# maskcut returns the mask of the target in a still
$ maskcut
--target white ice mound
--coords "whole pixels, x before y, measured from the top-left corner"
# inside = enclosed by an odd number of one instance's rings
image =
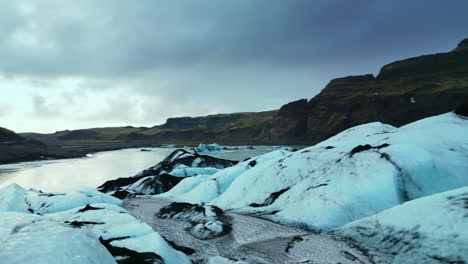
[[[331,229],[377,213],[410,200],[468,185],[468,120],[453,113],[449,113],[421,120],[399,128],[379,123],[372,123],[351,128],[317,145],[264,162],[247,169],[245,162],[218,172],[210,177],[203,177],[183,181],[172,190],[164,195],[171,196],[176,200],[194,203],[208,202],[225,210],[233,209],[240,212],[257,214],[275,221],[320,229]]]
[[[199,146],[195,148],[194,147],[194,151],[199,152],[204,152],[221,151],[222,149],[223,148],[219,145],[215,143],[211,144],[199,144]]]
[[[373,216],[350,223],[338,229],[336,233],[352,239],[361,246],[369,250],[373,256],[376,263],[408,264],[419,263],[435,264],[444,263],[468,263],[468,187],[462,188],[410,201]]]
[[[0,190],[0,212],[12,211],[14,212],[33,213],[42,214],[58,212],[94,203],[106,203],[119,205],[123,202],[116,198],[97,191],[95,189],[84,187],[77,188],[77,190],[66,193],[47,193],[34,189],[27,190],[16,184],[10,184]]]
[[[133,177],[121,178],[108,181],[97,188],[101,191],[107,193],[119,198],[132,197],[138,195],[147,195],[163,193],[171,189],[183,179],[181,178],[190,177],[196,175],[210,175],[215,173],[219,170],[236,164],[237,162],[189,152],[182,149],[177,149],[162,161],[155,165],[139,173]]]
[[[116,260],[124,260],[128,263],[134,263],[144,259],[150,263],[191,263],[186,255],[173,249],[165,240],[148,225],[136,219],[119,206],[123,201],[109,195],[104,194],[92,189],[80,189],[74,192],[66,193],[46,193],[35,190],[26,190],[16,184],[12,184],[0,190],[0,243],[1,247],[0,254],[1,263],[77,263],[116,263]]]
[[[65,263],[76,264],[87,264],[91,263],[100,264],[115,264],[116,262],[113,257],[99,241],[92,236],[85,230],[76,229],[69,225],[52,220],[43,216],[13,212],[0,212],[0,246],[1,244],[0,255],[1,263],[6,264],[61,264]]]
[[[282,150],[278,150],[268,153],[249,159],[231,167],[222,170],[212,175],[198,175],[193,177],[185,178],[169,191],[155,197],[167,197],[172,198],[178,201],[194,203],[198,204],[207,203],[218,197],[228,189],[232,183],[238,177],[255,167],[260,167],[269,162],[279,159],[290,153],[290,152]]]
[[[47,216],[55,220],[86,230],[102,243],[110,250],[115,250],[119,251],[123,248],[125,251],[116,256],[116,259],[121,259],[130,254],[150,254],[156,263],[160,260],[167,264],[172,263],[190,263],[187,256],[180,252],[175,250],[156,232],[147,224],[134,218],[122,208],[111,204],[94,204],[83,207],[48,215]],[[133,263],[129,259],[127,263]]]

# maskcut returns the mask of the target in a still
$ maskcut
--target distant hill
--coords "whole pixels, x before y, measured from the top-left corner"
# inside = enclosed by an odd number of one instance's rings
[[[2,127],[0,127],[0,163],[6,163],[22,161],[29,160],[35,160],[48,157],[50,156],[47,151],[47,146],[43,143],[33,139],[29,139],[19,135],[12,131]]]
[[[82,157],[87,154],[102,151],[145,146],[155,146],[159,145],[148,142],[122,142],[114,140],[107,141],[95,140],[90,139],[90,135],[93,135],[93,130],[88,130],[64,131],[54,134],[23,133],[19,135],[10,130],[0,127],[0,164],[20,162],[26,161]],[[72,140],[67,140],[67,137],[73,138],[74,136],[86,138],[86,143],[77,143]],[[105,133],[115,133],[117,128],[108,129],[104,128],[99,130]],[[57,135],[64,135],[64,139]]]
[[[126,127],[98,128],[56,132],[52,134],[24,134],[27,136],[46,141],[83,143],[84,142],[144,142],[182,144],[197,144],[201,142],[218,142],[224,144],[314,144],[353,126],[376,121],[399,126],[430,116],[452,111],[458,106],[468,101],[468,39],[464,39],[453,51],[417,57],[394,62],[382,67],[377,77],[371,74],[334,79],[316,96],[309,100],[303,99],[283,105],[279,110],[254,113],[239,113],[212,115],[201,117],[189,117],[169,118],[165,124],[152,127]]]
[[[260,141],[256,138],[263,132],[262,130],[272,122],[277,113],[277,110],[265,112],[222,114],[199,117],[187,117],[169,118],[165,124],[159,125],[152,127],[133,127],[129,126],[123,127],[94,128],[69,131],[70,130],[61,131],[51,134],[45,134],[27,133],[22,135],[47,142],[56,142],[65,141],[77,143],[118,142],[139,141],[143,143],[150,142],[194,145],[203,142],[221,141],[230,144],[253,144]]]
[[[0,143],[5,143],[12,142],[23,141],[26,139],[12,131],[2,127],[0,127]]]

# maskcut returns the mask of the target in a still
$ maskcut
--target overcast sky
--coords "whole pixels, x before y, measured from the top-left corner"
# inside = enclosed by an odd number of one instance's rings
[[[0,125],[17,131],[53,132],[57,130],[121,125],[150,126],[163,123],[167,117],[203,115],[221,113],[272,110],[290,101],[313,97],[333,78],[356,74],[377,73],[381,66],[395,60],[431,53],[450,51],[461,40],[468,37],[468,0],[462,0],[312,0],[98,0],[65,1],[61,0],[0,0]]]

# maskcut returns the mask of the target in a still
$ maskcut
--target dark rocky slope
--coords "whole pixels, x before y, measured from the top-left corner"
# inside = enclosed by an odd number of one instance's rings
[[[136,142],[116,142],[94,143],[87,143],[73,142],[57,139],[54,134],[50,135],[46,135],[27,133],[19,135],[13,131],[0,127],[0,164],[28,161],[50,159],[82,157],[89,153],[92,153],[100,151],[113,150],[125,148],[147,146],[152,146],[153,144],[145,142],[144,143]]]
[[[15,162],[28,160],[32,160],[43,159],[50,156],[48,152],[45,144],[36,140],[28,139],[21,136],[12,131],[5,128],[0,127],[0,164],[3,163]]]
[[[68,130],[60,131],[50,134],[26,133],[25,136],[46,142],[50,144],[64,146],[64,145],[81,147],[90,145],[94,148],[100,145],[105,145],[114,144],[118,145],[149,146],[156,146],[160,144],[174,144],[195,146],[202,142],[209,143],[218,141],[230,145],[250,145],[259,143],[258,137],[262,132],[265,126],[271,122],[276,114],[277,110],[261,112],[256,113],[252,112],[212,115],[201,117],[187,117],[169,118],[165,124],[152,127],[114,127],[83,129],[70,131]]]

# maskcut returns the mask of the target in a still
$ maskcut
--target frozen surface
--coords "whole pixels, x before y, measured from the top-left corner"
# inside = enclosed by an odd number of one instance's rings
[[[85,230],[76,229],[66,224],[52,220],[47,217],[29,214],[13,212],[0,212],[0,262],[3,264],[58,264],[68,263],[73,264],[114,264],[116,263],[113,257],[99,241]]]
[[[188,177],[196,175],[205,174],[211,175],[219,171],[219,169],[213,168],[207,167],[209,168],[193,168],[183,165],[181,165],[169,172],[170,175],[178,177]]]
[[[206,152],[217,151],[221,151],[222,149],[223,148],[219,145],[215,143],[211,144],[199,144],[199,146],[195,148],[194,147],[194,151],[199,152]]]
[[[229,226],[222,210],[214,206],[202,206],[194,204],[184,203],[172,203],[160,209],[156,215],[160,218],[165,219],[173,219],[190,223],[191,227],[185,229],[193,236],[200,239],[208,239],[225,234],[230,231],[230,226]]]
[[[116,198],[99,192],[93,189],[84,188],[68,193],[46,193],[35,190],[26,190],[17,185],[13,184],[0,190],[0,257],[1,263],[115,263],[114,258],[118,260],[127,259],[132,263],[143,256],[154,261],[141,263],[170,263],[177,264],[190,263],[188,257],[181,252],[175,250],[157,233],[148,225],[136,219],[119,206],[123,202]],[[12,262],[4,262],[5,259]]]
[[[109,181],[98,187],[100,191],[111,194],[119,198],[132,197],[139,195],[147,195],[163,193],[171,189],[184,178],[199,175],[210,175],[215,173],[222,169],[229,167],[237,163],[236,161],[222,159],[190,152],[183,149],[177,149],[162,161],[155,165],[143,171],[132,177],[121,178]]]
[[[422,263],[468,263],[468,187],[462,188],[414,200],[392,208],[379,214],[350,223],[338,229],[336,233],[352,239],[364,247],[379,254],[374,256],[375,261],[379,263],[405,264]]]
[[[191,227],[190,223],[172,218],[160,219],[154,213],[173,202],[167,199],[155,198],[150,199],[134,198],[125,200],[124,207],[134,216],[150,225],[163,237],[182,248],[194,250],[190,257],[194,262],[212,257],[208,263],[225,263],[240,264],[249,263],[288,264],[311,263],[318,264],[339,263],[346,264],[369,263],[364,255],[344,242],[336,240],[326,234],[316,234],[300,229],[280,225],[273,222],[246,215],[229,212],[224,213],[232,230],[227,234],[207,240],[199,240],[184,229]],[[246,262],[231,262],[233,260]],[[229,263],[227,258],[231,259]]]
[[[192,190],[207,179],[211,177],[211,175],[202,174],[194,177],[189,177],[184,179],[175,186],[170,190],[164,193],[162,193],[158,195],[155,196],[159,197],[172,197],[181,195],[187,193]],[[180,197],[179,198],[179,200],[183,200]],[[193,199],[192,202],[194,202]]]
[[[82,188],[70,192],[52,193],[24,189],[17,185],[10,185],[0,190],[0,260],[7,259],[13,263],[55,263],[50,258],[56,257],[64,263],[114,263],[125,258],[130,264],[143,255],[151,263],[190,263],[190,259],[197,263],[231,263],[235,264],[256,263],[371,263],[365,254],[348,244],[350,240],[369,252],[375,263],[445,263],[456,264],[467,263],[468,220],[468,119],[450,113],[421,120],[399,128],[377,123],[372,123],[349,129],[317,145],[293,152],[284,148],[237,163],[200,155],[181,150],[172,153],[167,159],[135,176],[108,182],[100,188],[114,194],[119,191],[136,194],[152,194],[170,190],[165,193],[144,198],[132,198],[122,201],[92,189]],[[194,204],[193,209],[158,218],[160,210],[175,201]],[[304,227],[317,230],[335,230],[331,233],[308,232]],[[216,211],[214,205],[224,210],[221,219]],[[67,256],[77,262],[61,260]],[[46,251],[39,250],[43,244]]]
[[[468,185],[468,119],[449,113],[424,119],[399,128],[379,123],[372,123],[351,128],[319,144],[292,153],[279,150],[268,159],[251,164],[247,161],[220,171],[209,177],[202,175],[198,179],[184,180],[174,191],[161,195],[178,201],[213,204],[223,209],[252,214],[286,224],[303,226],[314,229],[328,230],[380,212],[407,201]],[[268,157],[269,153],[259,157]]]
[[[171,190],[160,195],[160,197],[175,197],[179,201],[194,203],[206,203],[211,201],[225,192],[230,186],[234,180],[248,171],[256,167],[268,166],[269,161],[277,160],[291,153],[283,150],[276,150],[271,152],[255,157],[246,160],[238,164],[220,171],[210,176],[206,175],[200,175],[184,179]]]
[[[85,187],[75,188],[77,190],[66,193],[46,193],[36,190],[27,190],[16,184],[10,184],[0,190],[0,212],[6,212],[10,211],[17,212],[29,213],[44,214],[62,211],[94,203],[107,203],[119,205],[123,202],[116,198],[99,192],[94,189]]]
[[[205,263],[206,264],[252,264],[254,263],[247,260],[243,260],[231,259],[218,256],[216,256],[208,259]]]
[[[149,226],[143,222],[137,220],[132,216],[127,213],[127,211],[118,206],[106,204],[93,204],[92,208],[98,208],[79,213],[83,208],[79,208],[67,211],[49,215],[47,215],[53,219],[60,221],[76,222],[80,223],[98,223],[96,224],[86,224],[83,226],[97,238],[101,237],[105,240],[111,240],[110,245],[118,247],[123,247],[138,252],[153,252],[161,256],[166,263],[188,263],[188,258],[183,254],[171,248],[164,239]]]

